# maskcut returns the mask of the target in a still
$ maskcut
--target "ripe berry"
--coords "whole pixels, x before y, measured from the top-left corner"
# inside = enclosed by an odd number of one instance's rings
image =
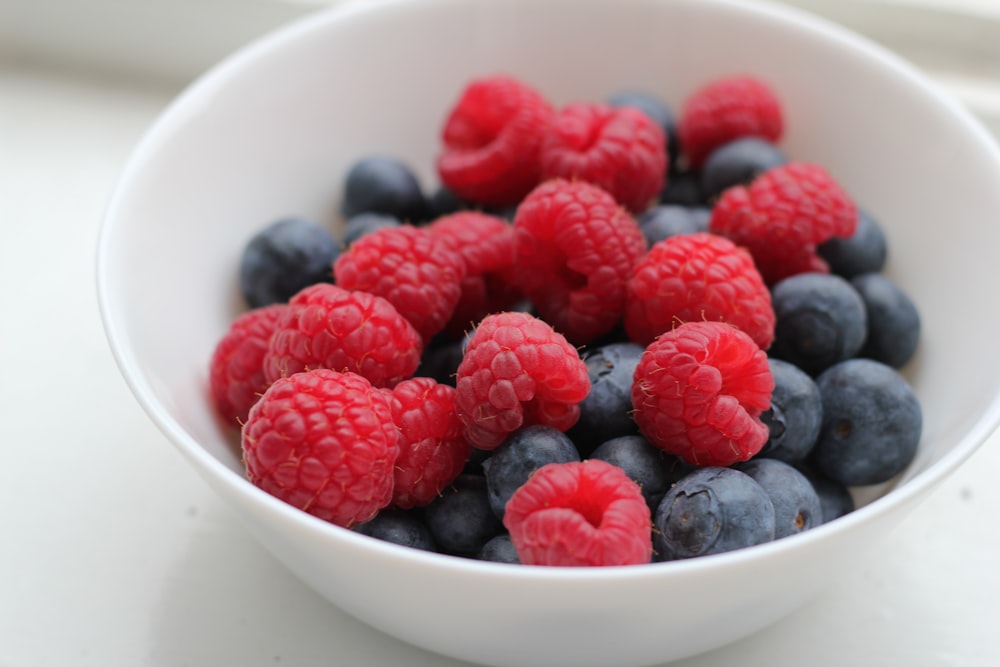
[[[592,389],[580,404],[580,419],[567,433],[584,457],[602,443],[613,438],[637,433],[639,429],[632,418],[631,388],[635,369],[644,351],[643,346],[630,342],[622,342],[596,347],[583,354]]]
[[[608,193],[596,186],[580,181],[574,182],[556,179],[540,185],[519,206],[515,220],[515,267],[518,284],[537,309],[540,316],[576,345],[589,343],[612,330],[620,321],[625,305],[625,283],[633,267],[646,250],[645,240],[634,219],[620,207]]]
[[[665,333],[648,346],[636,369],[632,393],[634,416],[642,434],[653,444],[667,452],[681,457],[689,464],[703,466],[726,466],[751,457],[763,447],[768,437],[768,428],[760,419],[761,413],[769,407],[774,382],[765,354],[749,336],[733,326],[717,322],[688,322]]]
[[[822,242],[817,248],[817,252],[827,263],[831,272],[849,279],[860,274],[878,272],[884,268],[888,253],[887,240],[881,227],[871,214],[859,209],[856,230],[851,236],[842,238],[834,237]]]
[[[419,182],[411,169],[398,159],[381,155],[365,156],[353,164],[345,178],[341,208],[341,212],[347,219],[362,213],[378,213],[394,217],[402,221],[412,222],[419,221],[424,215],[426,204]]]
[[[867,336],[859,355],[870,358],[896,368],[901,368],[914,356],[920,337],[921,326],[919,314],[913,301],[897,284],[881,273],[868,273],[853,277],[851,283],[864,302],[867,319]]]
[[[773,459],[762,458],[734,464],[734,468],[750,476],[762,487],[772,501],[775,519],[775,539],[797,534],[823,523],[821,503],[817,493],[811,483],[797,470],[787,463]]]
[[[516,549],[508,533],[503,533],[490,539],[482,548],[477,556],[479,560],[513,564],[520,564]]]
[[[808,468],[800,467],[800,472],[810,481],[820,500],[822,519],[823,524],[852,512],[856,509],[856,505],[849,489],[843,484],[832,480]]]
[[[379,229],[389,227],[397,227],[402,224],[399,219],[389,215],[377,213],[361,213],[347,219],[341,238],[341,243],[344,248],[350,247],[356,241],[362,237]]]
[[[424,521],[415,512],[392,508],[382,509],[373,519],[357,525],[353,528],[358,533],[403,546],[433,552],[437,552],[437,546],[434,542],[432,534]]]
[[[663,186],[667,165],[666,140],[663,130],[643,112],[631,107],[614,107],[601,104],[575,103],[566,106],[557,114],[543,142],[540,156],[543,179],[560,178],[570,180],[578,179],[594,184],[612,195],[619,204],[636,213],[643,211],[656,199]]]
[[[640,488],[650,510],[655,510],[667,490],[691,469],[678,458],[668,454],[655,447],[642,435],[627,435],[609,439],[595,448],[588,458],[607,462],[621,468]]]
[[[286,302],[298,291],[313,284],[323,282],[333,282],[332,265],[340,252],[340,247],[331,233],[313,222],[300,218],[284,218],[269,225],[255,234],[244,248],[239,267],[240,287],[246,303],[252,308]]]
[[[647,210],[636,219],[638,224],[650,247],[668,237],[708,231],[708,225],[711,214],[709,209],[702,207],[683,206],[674,204],[662,204]]]
[[[263,490],[296,507],[327,521],[346,527],[369,520],[390,502],[393,485],[393,467],[397,454],[397,435],[389,396],[359,375],[320,369],[299,373],[276,380],[252,408],[242,432],[243,455],[249,480]]]
[[[676,120],[673,113],[663,100],[647,91],[633,90],[622,90],[608,97],[606,103],[613,107],[630,107],[640,110],[645,114],[659,127],[663,130],[667,143],[668,166],[677,159],[679,152],[679,144],[676,131]]]
[[[508,503],[504,521],[521,562],[532,565],[559,566],[605,566],[649,563],[651,556],[651,536],[650,511],[638,486],[618,467],[599,460],[588,460],[583,462],[553,463],[542,467],[515,493]]]
[[[474,558],[489,540],[504,531],[503,525],[490,508],[485,480],[481,475],[461,474],[441,494],[424,509],[425,520],[435,541],[444,553]]]
[[[769,428],[769,438],[757,456],[776,459],[789,463],[800,463],[808,457],[818,437],[822,419],[822,404],[818,388],[812,378],[794,364],[770,357],[768,361],[775,382],[770,408],[761,415],[762,420]]]
[[[770,294],[748,253],[725,238],[707,233],[696,233],[668,238],[658,243],[636,264],[626,286],[625,328],[631,340],[646,345],[660,335],[681,323],[703,321],[726,322],[743,330],[764,350],[773,340],[775,323]]]
[[[718,147],[710,153],[701,170],[701,191],[709,200],[713,200],[730,187],[738,185],[748,185],[759,176],[770,169],[788,163],[785,153],[771,142],[757,137],[743,137]]]

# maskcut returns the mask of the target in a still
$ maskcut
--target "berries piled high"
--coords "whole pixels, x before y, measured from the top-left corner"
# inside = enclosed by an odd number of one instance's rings
[[[325,521],[408,547],[497,562],[555,566],[631,565],[720,553],[794,535],[854,510],[851,487],[883,483],[901,472],[915,456],[922,428],[921,405],[900,372],[919,346],[920,315],[904,291],[882,273],[888,244],[878,224],[821,165],[789,159],[780,147],[785,120],[778,95],[765,81],[743,75],[719,78],[687,94],[676,117],[662,99],[634,89],[558,107],[525,81],[507,75],[472,80],[442,114],[436,190],[425,194],[415,171],[389,155],[370,155],[353,164],[342,184],[342,235],[304,218],[287,218],[261,228],[245,247],[238,276],[248,309],[233,320],[209,360],[210,395],[222,420],[239,431],[248,480],[274,496]]]

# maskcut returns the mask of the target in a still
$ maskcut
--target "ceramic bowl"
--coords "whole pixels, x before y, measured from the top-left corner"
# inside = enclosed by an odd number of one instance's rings
[[[898,57],[839,27],[781,6],[713,0],[391,0],[343,4],[294,23],[236,53],[195,82],[153,125],[128,162],[103,224],[98,253],[99,300],[108,338],[122,373],[143,408],[191,465],[245,521],[247,528],[295,574],[335,605],[390,635],[448,656],[493,665],[629,667],[678,659],[739,639],[792,612],[841,572],[875,556],[882,537],[984,441],[999,421],[1000,309],[994,308],[996,251],[1000,244],[1000,151],[977,122]],[[924,432],[917,456],[905,473],[885,485],[858,491],[859,510],[804,534],[750,549],[681,562],[610,568],[547,568],[488,563],[407,549],[327,524],[277,500],[247,483],[231,431],[217,420],[207,398],[207,368],[213,347],[242,307],[236,277],[241,247],[262,224],[292,213],[336,223],[342,178],[353,161],[367,153],[390,153],[415,166],[428,189],[436,184],[433,168],[444,112],[471,78],[500,71],[521,77],[557,103],[600,99],[622,88],[641,88],[657,94],[675,108],[687,93],[711,78],[741,71],[769,80],[784,104],[788,129],[780,145],[795,159],[822,164],[884,226],[891,248],[886,272],[911,295],[923,316],[923,342],[905,372],[924,408]]]

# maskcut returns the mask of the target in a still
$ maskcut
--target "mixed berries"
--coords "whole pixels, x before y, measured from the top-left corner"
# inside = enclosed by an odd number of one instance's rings
[[[299,217],[264,226],[245,246],[238,277],[247,307],[220,339],[209,362],[210,396],[220,417],[239,434],[246,475],[253,484],[307,513],[365,535],[418,549],[503,563],[556,566],[632,565],[716,554],[791,536],[854,511],[851,488],[887,482],[910,465],[919,444],[923,419],[917,397],[900,372],[917,353],[921,319],[910,297],[883,272],[889,245],[879,224],[822,166],[788,157],[779,145],[786,122],[779,97],[764,80],[744,75],[721,77],[691,92],[676,113],[649,91],[627,90],[558,107],[523,79],[500,75],[472,80],[442,114],[436,190],[425,193],[413,169],[392,156],[374,154],[355,161],[340,187],[341,234]]]

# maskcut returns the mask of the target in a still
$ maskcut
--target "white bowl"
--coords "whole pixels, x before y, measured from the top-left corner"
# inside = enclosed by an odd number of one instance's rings
[[[209,484],[238,511],[251,531],[291,570],[333,603],[392,636],[449,656],[494,665],[643,665],[695,654],[750,634],[800,606],[838,573],[869,558],[882,537],[992,432],[999,418],[1000,309],[993,307],[996,247],[1000,247],[1000,153],[985,131],[905,63],[843,29],[785,8],[714,0],[424,0],[352,3],[309,17],[239,52],[198,81],[153,126],[128,163],[102,229],[98,262],[99,298],[109,341],[124,377],[149,415]],[[545,568],[478,562],[402,548],[329,525],[273,498],[246,482],[231,431],[217,421],[207,399],[207,364],[214,345],[242,307],[235,276],[242,245],[265,223],[289,213],[334,220],[343,175],[354,159],[371,152],[393,153],[419,169],[426,186],[434,186],[433,164],[443,114],[469,78],[502,71],[524,78],[557,103],[600,99],[622,88],[644,88],[676,107],[685,94],[710,78],[739,71],[753,73],[772,83],[786,107],[787,133],[781,144],[793,158],[822,164],[883,224],[891,244],[888,273],[913,297],[924,318],[920,351],[906,371],[925,409],[924,434],[916,460],[900,478],[859,495],[860,510],[808,533],[746,550],[682,562],[614,568]]]

